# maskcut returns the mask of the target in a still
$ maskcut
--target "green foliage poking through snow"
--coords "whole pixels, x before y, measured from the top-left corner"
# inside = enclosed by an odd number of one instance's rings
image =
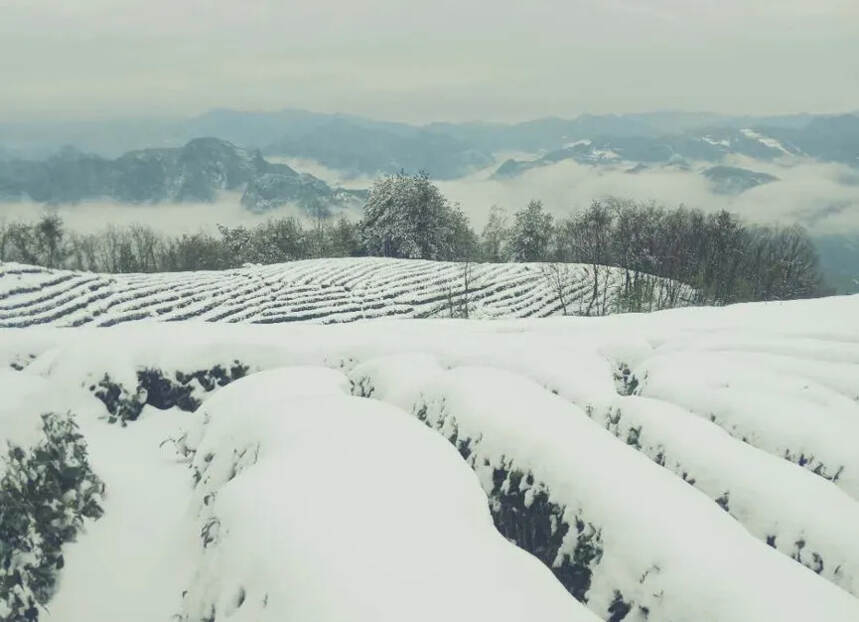
[[[41,415],[44,437],[35,447],[25,448],[10,444],[2,465],[3,474],[0,480],[0,618],[5,622],[33,622],[39,618],[39,607],[47,602],[54,592],[57,572],[64,564],[62,545],[75,539],[86,518],[98,519],[102,514],[101,501],[104,485],[88,464],[86,444],[72,416],[50,413]]]
[[[542,482],[536,481],[533,473],[518,468],[511,459],[504,456],[492,457],[480,450],[481,438],[472,439],[461,434],[455,417],[449,415],[443,402],[434,404],[426,402],[414,405],[414,415],[427,426],[440,432],[453,444],[472,469],[476,471],[487,495],[494,524],[500,533],[513,543],[532,554],[549,567],[561,583],[578,600],[586,604],[594,567],[600,562],[603,550],[600,529],[583,518],[580,511],[572,512],[552,499],[550,489]],[[372,379],[365,377],[352,384],[353,395],[359,390],[372,395]],[[575,544],[572,551],[562,551],[563,547],[569,536],[571,526],[576,527]]]
[[[626,396],[635,395],[640,383],[638,379],[632,372],[627,363],[620,362],[614,374],[614,380],[618,394]]]
[[[138,418],[144,406],[149,405],[162,410],[176,407],[183,411],[195,412],[202,402],[194,396],[197,389],[206,392],[210,392],[246,375],[250,367],[234,360],[232,365],[226,368],[218,364],[209,369],[199,370],[188,373],[177,371],[172,379],[160,370],[148,368],[137,371],[137,386],[133,395],[125,386],[115,381],[107,374],[96,384],[90,386],[90,391],[104,403],[110,414],[108,421],[113,424],[119,420],[123,425]]]

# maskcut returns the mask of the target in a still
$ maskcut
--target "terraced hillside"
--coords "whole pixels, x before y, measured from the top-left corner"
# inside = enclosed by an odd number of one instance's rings
[[[345,258],[301,261],[218,272],[112,275],[71,272],[0,262],[0,327],[109,325],[145,319],[168,321],[195,319],[213,322],[279,323],[301,321],[336,323],[391,316],[419,318],[438,317],[505,318],[543,317],[553,315],[602,315],[618,310],[622,271],[599,266],[595,280],[593,266],[570,264],[551,266],[540,264],[470,264],[376,258]],[[682,305],[689,291],[673,282],[650,278],[653,290],[645,309]]]
[[[859,296],[587,318],[565,317],[501,321],[385,320],[334,325],[260,325],[190,322],[130,322],[114,327],[0,329],[0,443],[13,445],[0,465],[0,510],[5,546],[0,548],[0,619],[16,622],[48,621],[317,622],[557,621],[592,622],[854,622],[859,619],[859,466]]]

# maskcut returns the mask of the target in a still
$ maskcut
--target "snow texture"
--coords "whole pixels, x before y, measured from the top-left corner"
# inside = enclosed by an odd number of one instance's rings
[[[235,383],[210,400],[204,408],[208,422],[192,463],[199,480],[196,491],[203,515],[199,568],[185,601],[190,620],[226,617],[237,622],[287,619],[324,621],[355,620],[447,620],[454,611],[457,619],[523,620],[534,616],[543,620],[598,620],[566,593],[544,565],[503,539],[493,527],[484,495],[471,472],[447,443],[396,408],[348,395],[346,377],[326,368],[296,367],[258,373]]]
[[[154,274],[109,275],[53,270],[11,263],[0,263],[0,327],[111,325],[137,321],[172,321],[192,319],[232,323],[279,323],[290,322],[339,323],[380,317],[449,317],[466,309],[469,317],[476,319],[537,317],[561,314],[565,306],[569,315],[593,315],[616,308],[623,273],[619,269],[601,267],[599,301],[592,298],[593,267],[581,264],[567,264],[561,290],[551,282],[543,264],[475,264],[370,258],[318,259],[225,271]],[[661,281],[657,280],[654,308],[658,306]],[[690,291],[681,292],[687,299]]]
[[[746,622],[750,620],[853,622],[859,619],[859,454],[854,449],[859,415],[859,296],[601,317],[504,320],[379,320],[338,325],[187,322],[132,322],[110,327],[0,329],[0,363],[10,366],[0,376],[0,436],[23,443],[34,438],[42,409],[72,410],[88,443],[91,466],[105,484],[104,515],[63,551],[66,563],[45,620],[240,620],[529,619]],[[121,394],[141,400],[138,420],[110,425],[108,407],[93,395],[106,375]],[[156,370],[168,385],[184,386],[182,406],[158,401],[141,383],[144,370]],[[205,372],[239,364],[248,374],[210,383]],[[215,273],[192,276],[218,287]]]

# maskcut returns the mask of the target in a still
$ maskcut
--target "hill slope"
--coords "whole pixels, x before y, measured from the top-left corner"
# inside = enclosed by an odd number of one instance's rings
[[[51,620],[314,620],[559,620],[747,622],[753,620],[852,622],[859,618],[859,461],[854,447],[859,430],[859,328],[859,296],[594,318],[557,318],[491,322],[435,320],[362,322],[335,326],[258,326],[187,322],[126,324],[114,327],[0,329],[0,362],[15,368],[0,374],[0,438],[38,449],[38,415],[65,407],[76,413],[91,469],[104,483],[102,518],[85,520],[76,541],[63,544],[64,563],[43,619]],[[38,553],[14,558],[25,566],[40,560]]]
[[[0,264],[0,327],[21,327],[43,324],[73,326],[92,323],[101,326],[147,319],[170,321],[190,319],[225,322],[273,323],[300,321],[331,323],[392,316],[424,318],[428,317],[517,318],[567,313],[573,315],[601,315],[615,310],[622,273],[618,269],[599,267],[597,297],[593,293],[593,267],[578,264],[560,265],[560,272],[550,276],[544,264],[470,264],[377,258],[316,259],[227,271],[124,275],[104,275],[53,270],[15,264]],[[669,305],[662,298],[689,293],[672,282],[656,280],[652,308]]]

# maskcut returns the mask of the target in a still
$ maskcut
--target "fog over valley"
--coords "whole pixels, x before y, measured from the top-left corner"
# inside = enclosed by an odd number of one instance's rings
[[[46,133],[36,132],[30,124],[13,123],[0,163],[0,222],[34,221],[46,212],[58,214],[70,230],[88,234],[112,226],[145,225],[165,234],[217,233],[218,226],[250,226],[290,216],[309,222],[322,218],[359,220],[367,191],[385,174],[426,171],[448,200],[459,205],[478,234],[494,209],[511,216],[534,199],[558,219],[580,212],[594,201],[614,198],[673,207],[683,205],[710,213],[726,209],[752,225],[802,225],[817,240],[823,263],[841,289],[853,290],[859,263],[859,115],[756,117],[677,113],[586,116],[511,124],[433,124],[421,126],[294,110],[268,114],[221,110],[184,120],[154,122],[148,138],[140,137],[133,122],[88,123]],[[156,144],[139,147],[145,138]]]

